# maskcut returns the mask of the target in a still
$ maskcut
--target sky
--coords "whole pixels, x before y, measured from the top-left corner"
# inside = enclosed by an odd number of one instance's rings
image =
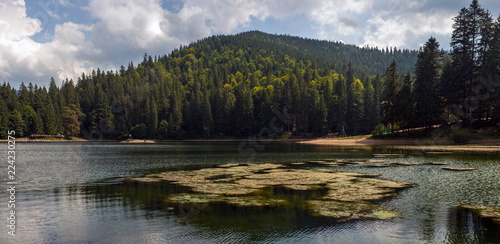
[[[430,36],[436,37],[444,49],[448,49],[452,30],[453,19],[461,8],[469,6],[472,0],[266,0],[0,0],[0,82],[10,82],[16,89],[21,82],[47,85],[53,76],[58,84],[66,78],[76,80],[83,74],[98,68],[102,70],[118,70],[121,65],[127,66],[131,61],[136,64],[142,61],[144,53],[151,55],[163,55],[178,47],[215,34],[236,34],[244,31],[258,30],[273,34],[286,34],[316,39],[338,41],[359,46],[408,48],[417,49],[427,41]],[[500,11],[498,0],[479,0],[480,4],[491,12],[496,20]]]

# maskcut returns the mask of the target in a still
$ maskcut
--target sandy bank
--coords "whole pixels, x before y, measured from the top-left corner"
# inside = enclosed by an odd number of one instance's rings
[[[469,145],[454,145],[453,141],[449,140],[434,140],[428,139],[422,140],[414,139],[416,140],[404,139],[373,139],[363,138],[361,139],[323,139],[300,142],[299,143],[311,145],[327,146],[346,147],[375,146],[386,146],[393,149],[421,150],[428,151],[448,151],[452,152],[456,151],[481,152],[500,152],[500,139],[487,139],[471,140]]]

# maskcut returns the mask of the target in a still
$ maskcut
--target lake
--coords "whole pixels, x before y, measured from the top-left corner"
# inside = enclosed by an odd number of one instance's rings
[[[496,154],[426,154],[420,151],[389,150],[381,147],[347,148],[322,147],[284,142],[276,142],[249,146],[238,142],[171,142],[151,144],[134,144],[79,142],[69,143],[54,142],[50,143],[18,143],[16,163],[17,188],[16,195],[16,237],[7,236],[6,220],[8,216],[7,201],[9,196],[7,191],[0,191],[0,213],[4,218],[0,236],[0,243],[500,243],[500,235],[497,227],[488,225],[467,212],[456,210],[457,205],[481,205],[500,207],[500,156]],[[440,162],[449,163],[454,167],[474,167],[480,170],[467,172],[455,172],[442,170],[438,165],[424,165],[378,168],[372,168],[361,165],[337,167],[336,170],[374,174],[380,174],[380,178],[396,181],[414,183],[414,187],[401,191],[396,196],[378,203],[384,207],[401,213],[402,217],[388,220],[358,220],[339,222],[329,218],[312,216],[298,207],[280,210],[260,208],[246,209],[224,209],[213,212],[206,209],[189,206],[170,206],[163,201],[167,195],[187,190],[166,183],[135,185],[123,183],[125,179],[163,171],[197,169],[228,163],[291,163],[327,159],[365,160],[374,158],[374,154],[388,163],[423,163]],[[7,158],[6,145],[0,151]],[[393,157],[387,154],[405,154],[401,157]],[[5,172],[3,181],[6,188],[7,177]]]

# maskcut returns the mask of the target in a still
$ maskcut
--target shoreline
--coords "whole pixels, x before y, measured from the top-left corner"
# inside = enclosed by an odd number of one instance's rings
[[[378,146],[382,146],[390,149],[413,150],[433,151],[450,152],[500,152],[500,139],[480,139],[472,140],[467,144],[461,145],[457,145],[451,140],[440,140],[424,139],[420,140],[416,139],[372,139],[365,138],[361,139],[323,139],[300,142],[302,144],[319,146],[342,147],[355,147]]]
[[[47,140],[41,139],[33,140],[29,140],[25,137],[21,138],[16,138],[15,142],[24,143],[76,142],[84,142],[88,143],[97,142],[104,142],[130,144],[147,144],[177,142],[243,142],[247,141],[264,142],[286,142],[304,145],[334,147],[364,147],[379,146],[391,149],[413,150],[436,151],[459,152],[459,151],[470,152],[500,152],[500,139],[481,139],[471,140],[468,144],[462,145],[457,145],[451,140],[414,139],[373,139],[369,138],[349,139],[343,139],[339,138],[331,139],[268,139],[261,140],[255,139],[197,139],[175,140],[151,140],[137,139],[121,141],[119,140],[89,140],[80,138],[71,140]],[[0,142],[9,142],[2,139]]]
[[[60,139],[56,140],[36,139],[28,139],[24,137],[14,139],[17,142],[29,143],[44,142],[105,142],[128,143],[138,143],[136,144],[144,143],[148,144],[149,143],[156,143],[179,142],[242,142],[249,141],[272,142],[302,142],[312,140],[314,140],[310,138],[300,139],[255,139],[243,138],[237,139],[239,138],[231,139],[191,139],[173,140],[175,139],[167,140],[143,139],[121,140],[91,140],[79,138],[70,140]],[[0,139],[0,142],[8,142],[8,139]]]

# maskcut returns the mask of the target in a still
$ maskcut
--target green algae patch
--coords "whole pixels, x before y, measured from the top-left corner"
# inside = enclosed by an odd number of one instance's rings
[[[286,200],[280,199],[266,198],[262,196],[244,196],[236,197],[226,196],[215,194],[195,194],[183,193],[181,194],[175,194],[170,196],[166,198],[166,202],[171,203],[187,205],[205,204],[210,203],[226,204],[241,207],[277,207],[284,206],[289,204]]]
[[[340,221],[344,221],[358,219],[387,219],[396,217],[399,215],[395,212],[391,211],[372,203],[366,202],[352,202],[334,201],[314,200],[306,201],[306,207],[311,211],[312,215],[324,217],[330,217],[338,219]]]
[[[374,215],[379,219],[387,219],[394,218],[400,216],[396,212],[384,210],[378,210],[380,211],[373,212],[373,216]]]
[[[174,185],[188,187],[190,193],[173,194],[166,197],[166,202],[173,204],[210,204],[229,205],[239,207],[282,207],[290,204],[289,200],[293,199],[293,194],[309,193],[316,192],[313,198],[303,199],[306,207],[314,215],[330,217],[344,220],[366,218],[378,219],[391,218],[394,213],[379,206],[373,202],[394,196],[397,190],[411,187],[411,184],[378,179],[378,175],[345,172],[321,168],[295,168],[289,165],[275,164],[224,164],[216,167],[185,171],[173,171],[147,175],[143,177],[129,179],[130,182],[148,183],[157,182],[169,182]],[[343,165],[360,163],[337,160],[335,162],[317,161],[312,164],[322,165],[332,163]],[[266,189],[279,189],[288,190],[286,194],[277,198]]]
[[[470,206],[462,205],[457,208],[471,211],[477,215],[482,218],[489,219],[496,225],[500,225],[500,208],[491,207],[485,206]]]

